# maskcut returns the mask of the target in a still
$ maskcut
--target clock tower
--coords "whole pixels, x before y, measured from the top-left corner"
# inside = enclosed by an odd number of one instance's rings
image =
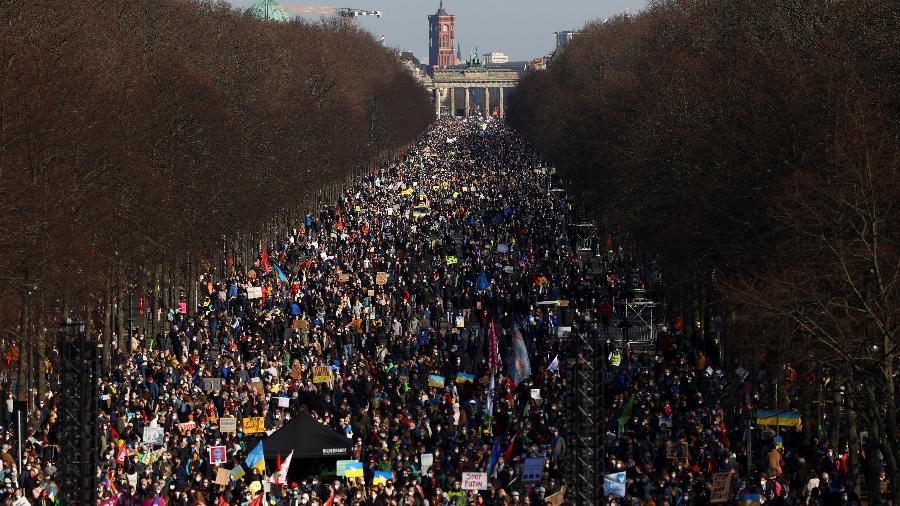
[[[443,1],[441,1],[438,11],[433,15],[428,16],[429,26],[429,61],[432,71],[437,68],[456,64],[454,50],[454,21],[455,17],[447,12],[443,7]]]

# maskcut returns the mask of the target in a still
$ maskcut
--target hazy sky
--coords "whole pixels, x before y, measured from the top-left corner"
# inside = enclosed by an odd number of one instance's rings
[[[444,8],[455,17],[455,35],[465,58],[477,47],[479,53],[494,51],[506,52],[514,60],[525,60],[541,56],[553,50],[555,43],[551,34],[555,31],[579,29],[588,21],[605,18],[629,10],[633,13],[640,11],[646,4],[647,0],[444,0]],[[439,0],[280,0],[284,5],[322,5],[384,11],[383,18],[361,17],[355,21],[378,37],[383,32],[386,45],[412,51],[425,64],[428,58],[428,41],[427,16],[437,11]],[[246,7],[256,0],[230,0],[235,6]]]

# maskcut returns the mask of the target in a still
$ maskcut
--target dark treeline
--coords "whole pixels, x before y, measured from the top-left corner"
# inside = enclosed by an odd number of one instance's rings
[[[332,20],[317,26],[303,22],[277,23],[259,20],[220,3],[173,0],[114,2],[95,0],[12,0],[0,9],[0,325],[7,360],[19,361],[19,396],[27,384],[46,389],[46,345],[63,310],[76,311],[105,340],[106,360],[112,334],[124,347],[126,293],[146,297],[144,309],[156,319],[181,301],[197,303],[196,285],[202,272],[252,263],[263,245],[311,210],[316,193],[391,155],[418,136],[433,119],[426,91],[405,71],[394,54],[377,44],[370,35]]]
[[[897,413],[898,322],[900,318],[900,227],[897,216],[900,188],[898,137],[900,130],[900,4],[892,0],[813,2],[790,0],[654,0],[643,13],[589,25],[553,59],[547,70],[532,73],[523,80],[510,99],[509,121],[572,181],[597,215],[621,226],[636,250],[660,258],[670,316],[684,316],[696,339],[715,356],[717,347],[738,363],[775,377],[801,378],[781,389],[764,388],[763,403],[800,408],[804,416],[803,437],[829,439],[835,449],[840,441],[849,441],[851,471],[857,478],[863,466],[874,488],[878,466],[887,465],[895,497],[900,497],[900,438]],[[713,321],[719,317],[732,332],[724,342]],[[861,442],[858,431],[867,431],[869,437]]]

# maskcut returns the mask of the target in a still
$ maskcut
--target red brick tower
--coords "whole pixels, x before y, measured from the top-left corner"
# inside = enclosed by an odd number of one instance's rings
[[[456,60],[454,52],[454,22],[455,16],[449,14],[443,7],[441,0],[440,6],[437,12],[433,15],[428,16],[429,24],[429,64],[433,70],[437,67],[443,67],[456,64]]]

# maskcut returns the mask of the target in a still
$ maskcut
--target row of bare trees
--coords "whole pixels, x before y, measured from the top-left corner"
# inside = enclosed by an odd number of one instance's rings
[[[597,214],[622,225],[645,251],[658,252],[665,273],[668,305],[705,329],[710,306],[719,306],[741,334],[726,344],[734,357],[759,357],[777,372],[789,361],[798,373],[799,392],[792,399],[769,399],[784,407],[787,400],[813,416],[804,417],[808,438],[828,432],[850,444],[851,473],[857,478],[865,454],[873,504],[878,499],[876,471],[882,462],[888,467],[894,497],[900,497],[900,435],[897,431],[900,299],[900,224],[897,217],[900,200],[900,67],[896,58],[900,51],[900,5],[890,0],[811,2],[795,0],[653,0],[644,13],[589,25],[553,59],[547,70],[527,75],[510,99],[509,121],[584,191]],[[831,397],[821,395],[826,377]]]
[[[197,302],[196,281],[202,272],[237,263],[249,264],[264,244],[312,209],[315,197],[413,141],[433,118],[426,92],[400,64],[397,57],[367,34],[338,21],[278,23],[258,20],[224,3],[171,0],[112,2],[100,0],[12,0],[0,9],[0,328],[6,361],[19,362],[18,395],[24,399],[26,384],[46,392],[48,344],[63,310],[76,311],[103,337],[105,362],[109,363],[111,345],[124,346],[125,308],[139,303],[129,294],[146,295],[145,310],[157,316],[184,299]]]

